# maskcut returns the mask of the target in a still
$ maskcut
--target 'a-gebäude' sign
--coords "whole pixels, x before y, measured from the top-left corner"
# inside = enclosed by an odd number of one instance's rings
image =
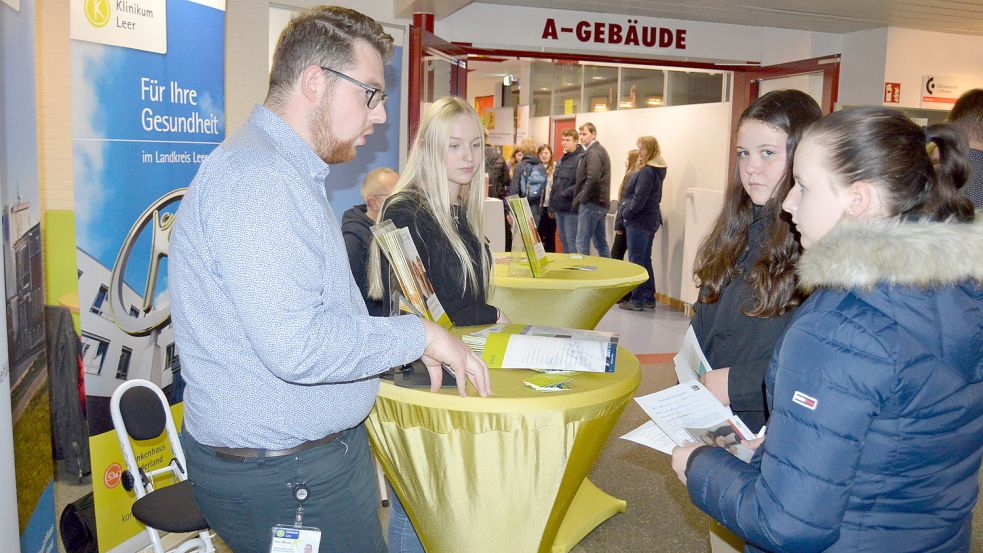
[[[662,27],[646,24],[639,24],[639,20],[630,18],[623,23],[600,20],[581,20],[572,25],[558,24],[555,18],[546,18],[541,38],[545,40],[559,40],[561,34],[573,37],[582,43],[592,43],[682,50],[686,50],[686,28]]]

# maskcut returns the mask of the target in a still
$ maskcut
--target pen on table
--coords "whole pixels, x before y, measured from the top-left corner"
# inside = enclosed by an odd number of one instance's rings
[[[762,426],[762,427],[757,434],[756,433],[755,439],[762,438],[765,436],[767,426]]]

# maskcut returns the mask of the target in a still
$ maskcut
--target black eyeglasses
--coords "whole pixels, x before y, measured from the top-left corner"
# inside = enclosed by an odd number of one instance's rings
[[[367,101],[366,105],[369,109],[373,109],[381,103],[387,101],[388,95],[384,91],[360,81],[333,69],[321,66],[321,70],[328,72],[337,76],[365,90]]]

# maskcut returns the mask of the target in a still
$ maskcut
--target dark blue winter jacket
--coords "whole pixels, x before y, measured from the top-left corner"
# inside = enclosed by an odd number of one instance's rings
[[[658,230],[662,224],[662,219],[660,205],[662,194],[663,184],[667,170],[665,163],[661,158],[657,158],[634,173],[631,177],[622,198],[622,202],[619,208],[619,216],[625,224],[640,227],[647,230]]]
[[[967,552],[970,546],[972,507],[977,499],[980,462],[983,451],[983,237],[983,224],[881,221],[841,222],[802,256],[799,268],[801,286],[814,292],[799,308],[777,348],[766,381],[771,412],[766,440],[749,465],[720,449],[704,447],[693,452],[687,470],[688,490],[693,503],[748,541],[748,551],[796,552]]]

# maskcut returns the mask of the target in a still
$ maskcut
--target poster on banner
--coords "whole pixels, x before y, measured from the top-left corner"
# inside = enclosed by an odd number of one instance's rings
[[[0,387],[5,397],[0,404],[0,490],[9,485],[12,471],[16,489],[12,496],[5,490],[0,496],[0,551],[45,552],[55,550],[53,464],[52,459],[50,386],[45,348],[43,279],[40,222],[36,89],[35,0],[21,0],[14,10],[9,3],[0,4],[0,203],[2,207],[2,257],[5,313],[0,340]],[[15,506],[7,502],[10,496],[16,498]]]
[[[134,495],[121,485],[123,458],[110,421],[110,397],[120,383],[137,378],[149,380],[162,388],[171,401],[176,421],[180,425],[183,382],[170,318],[167,267],[169,232],[182,197],[204,159],[225,137],[224,96],[225,21],[224,2],[181,0],[129,0],[123,4],[72,0],[72,125],[79,312],[99,552],[136,550],[148,543],[142,525],[130,515]],[[106,34],[93,29],[92,6],[109,10],[107,26],[123,19],[132,22],[149,33]],[[138,461],[148,471],[165,464],[172,457],[165,442],[150,441],[135,451]],[[153,26],[159,26],[162,38],[151,40]]]
[[[970,89],[983,87],[983,80],[977,77],[932,75],[922,75],[920,99],[919,107],[924,108],[942,110],[950,110],[961,95]]]
[[[525,139],[530,137],[530,109],[528,105],[524,105],[516,107],[516,122],[515,143],[519,144]]]
[[[502,107],[489,110],[492,115],[489,121],[490,126],[488,128],[489,138],[488,142],[493,145],[498,146],[510,146],[514,144],[515,134],[515,115],[514,108],[510,107]]]

